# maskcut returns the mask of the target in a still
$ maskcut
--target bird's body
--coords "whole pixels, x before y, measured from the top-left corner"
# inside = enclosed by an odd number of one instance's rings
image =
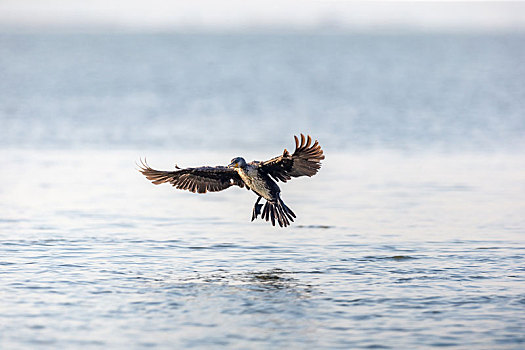
[[[241,178],[248,187],[254,192],[265,199],[269,201],[276,200],[280,192],[280,189],[276,183],[276,182],[271,179],[269,175],[266,174],[262,171],[260,171],[258,163],[260,163],[255,161],[248,164],[244,167],[239,167],[235,169]]]
[[[262,218],[272,222],[274,226],[276,222],[281,226],[288,226],[296,216],[284,203],[280,197],[280,189],[276,181],[285,182],[293,177],[306,176],[313,176],[321,166],[320,162],[324,157],[323,152],[317,141],[312,145],[310,136],[306,138],[301,133],[301,143],[295,135],[296,149],[292,155],[285,149],[282,155],[266,161],[255,161],[248,163],[241,157],[234,158],[228,166],[190,168],[182,169],[178,168],[174,171],[161,171],[150,168],[146,163],[142,163],[139,171],[155,184],[159,184],[167,182],[179,189],[185,189],[195,192],[202,193],[220,191],[235,185],[251,190],[259,196],[253,209],[252,221],[262,214]],[[262,197],[267,201],[265,205],[258,204]]]

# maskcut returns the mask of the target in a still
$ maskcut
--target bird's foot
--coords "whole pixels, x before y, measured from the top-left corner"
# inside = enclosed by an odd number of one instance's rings
[[[252,214],[252,218],[251,221],[255,220],[258,216],[259,215],[261,214],[261,210],[263,206],[263,204],[255,204],[253,208]]]

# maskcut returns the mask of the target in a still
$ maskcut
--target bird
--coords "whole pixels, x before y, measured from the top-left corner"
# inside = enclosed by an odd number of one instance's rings
[[[321,160],[326,159],[317,140],[312,144],[312,137],[300,134],[300,138],[294,135],[295,149],[292,155],[286,148],[281,155],[265,161],[254,161],[247,163],[243,157],[234,157],[228,166],[205,166],[183,169],[175,165],[175,171],[164,171],[152,169],[145,160],[140,159],[139,171],[149,180],[156,185],[168,183],[178,189],[199,193],[216,192],[235,186],[253,191],[258,197],[253,207],[251,222],[259,217],[267,222],[271,221],[273,226],[287,227],[296,218],[296,214],[282,201],[280,194],[281,190],[276,183],[280,181],[284,183],[294,177],[306,176],[310,177],[316,174],[321,166]],[[263,198],[267,201],[264,205],[259,203]]]

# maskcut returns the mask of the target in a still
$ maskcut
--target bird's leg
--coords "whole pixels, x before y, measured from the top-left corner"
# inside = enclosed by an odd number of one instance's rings
[[[263,197],[259,196],[254,206],[252,213],[252,217],[251,221],[252,221],[257,218],[260,213],[261,215],[261,209],[263,205],[264,204],[259,204],[260,199]]]

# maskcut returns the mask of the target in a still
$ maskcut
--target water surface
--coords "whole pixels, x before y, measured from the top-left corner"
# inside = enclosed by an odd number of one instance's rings
[[[249,223],[255,196],[242,188],[204,195],[176,191],[167,185],[154,187],[133,168],[134,151],[90,152],[39,151],[3,151],[2,157],[11,167],[2,174],[2,219],[0,223],[0,271],[2,348],[37,347],[144,348],[148,347],[245,348],[291,347],[296,348],[421,348],[441,346],[456,348],[520,348],[523,344],[525,295],[523,198],[525,185],[523,164],[514,156],[472,157],[339,154],[328,157],[320,174],[310,179],[297,179],[283,186],[283,198],[299,217],[289,229],[274,228],[265,222]],[[169,163],[170,152],[149,151],[151,165]]]
[[[40,348],[146,349],[211,348],[420,349],[442,347],[457,349],[522,349],[525,342],[525,150],[524,146],[525,116],[525,43],[523,34],[374,34],[258,33],[201,34],[3,33],[0,37],[0,339],[1,349]],[[282,197],[299,218],[285,230],[261,221],[249,222],[256,197],[245,189],[233,188],[223,192],[200,195],[175,190],[168,185],[154,186],[137,172],[135,162],[145,156],[152,167],[163,169],[204,165],[226,165],[235,155],[263,161],[293,147],[293,134],[307,132],[319,140],[327,156],[316,177],[295,179],[282,186]]]

